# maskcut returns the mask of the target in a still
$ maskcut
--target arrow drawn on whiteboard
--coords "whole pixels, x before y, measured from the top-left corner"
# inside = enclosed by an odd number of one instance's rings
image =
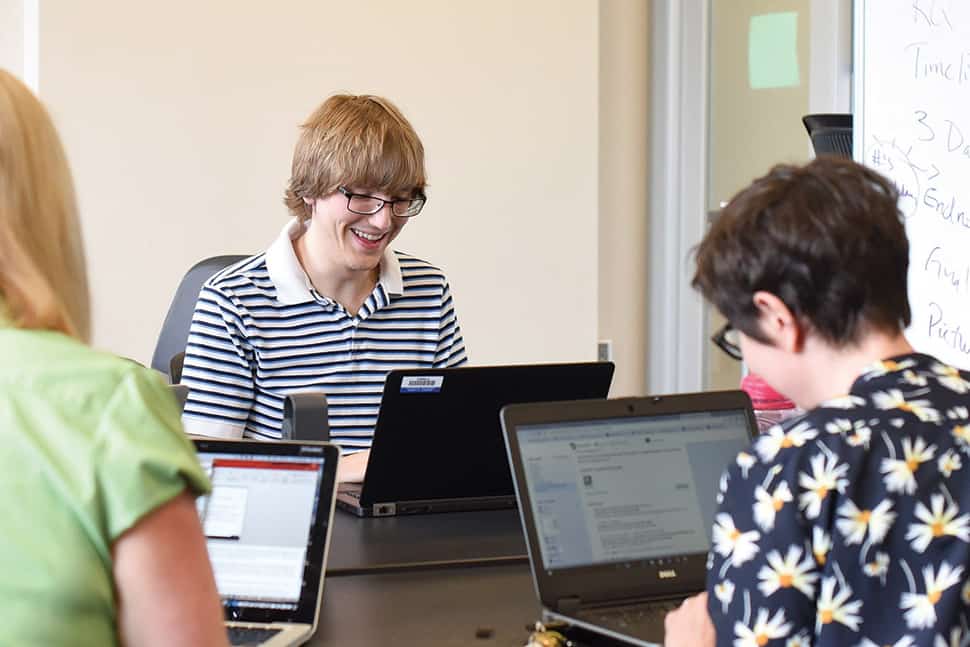
[[[933,166],[932,164],[934,173],[927,179],[932,180],[935,178],[939,175],[940,175],[940,172],[938,168],[934,163]]]

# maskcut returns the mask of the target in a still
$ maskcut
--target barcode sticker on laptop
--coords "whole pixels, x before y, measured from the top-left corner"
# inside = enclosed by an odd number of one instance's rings
[[[402,393],[429,392],[439,392],[443,384],[444,376],[403,376],[400,391]]]

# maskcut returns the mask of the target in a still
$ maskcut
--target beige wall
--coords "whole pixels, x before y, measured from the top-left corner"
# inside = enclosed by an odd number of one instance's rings
[[[615,311],[614,297],[601,302],[599,292],[629,279],[630,269],[599,265],[599,139],[621,137],[600,131],[599,96],[601,74],[599,4],[594,0],[494,0],[490,2],[359,0],[352,3],[302,0],[274,3],[174,0],[164,3],[91,0],[82,3],[42,2],[40,20],[40,89],[65,139],[79,189],[95,298],[95,344],[146,362],[170,298],[181,275],[195,260],[211,254],[255,252],[265,247],[286,220],[280,200],[298,123],[328,94],[339,91],[382,93],[394,99],[411,119],[426,144],[431,185],[429,208],[404,231],[396,246],[442,265],[451,279],[471,356],[476,363],[593,359],[598,325],[615,326],[627,315]],[[640,354],[626,323],[609,331],[624,355]],[[612,24],[623,25],[619,14],[604,12]],[[623,209],[625,217],[641,219],[636,209]],[[610,313],[600,318],[598,309],[608,302]],[[624,187],[635,182],[623,174]]]
[[[648,33],[649,26],[648,3],[641,0],[605,0],[600,4],[599,106],[599,338],[612,340],[616,369],[611,396],[643,395],[646,388],[646,369],[648,246],[648,94],[649,78]]]
[[[23,33],[24,13],[23,0],[0,0],[0,67],[9,71],[23,80],[24,66],[24,44]]]

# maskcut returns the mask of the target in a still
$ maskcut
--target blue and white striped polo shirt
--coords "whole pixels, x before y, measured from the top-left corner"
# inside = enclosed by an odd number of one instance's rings
[[[182,415],[186,433],[209,436],[272,439],[280,438],[284,396],[290,392],[320,390],[327,395],[332,440],[351,450],[370,447],[386,373],[393,368],[432,368],[458,366],[466,362],[465,348],[447,281],[440,269],[404,253],[387,250],[381,260],[379,283],[354,317],[339,304],[315,291],[298,261],[291,242],[304,228],[294,219],[265,253],[250,257],[216,274],[203,285],[194,313],[187,344],[182,381],[191,390]]]

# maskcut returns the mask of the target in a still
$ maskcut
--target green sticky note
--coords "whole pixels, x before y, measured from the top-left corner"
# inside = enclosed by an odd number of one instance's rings
[[[797,46],[798,18],[797,12],[779,12],[754,16],[750,19],[748,47],[749,85],[753,89],[781,88],[799,86],[799,68]]]

